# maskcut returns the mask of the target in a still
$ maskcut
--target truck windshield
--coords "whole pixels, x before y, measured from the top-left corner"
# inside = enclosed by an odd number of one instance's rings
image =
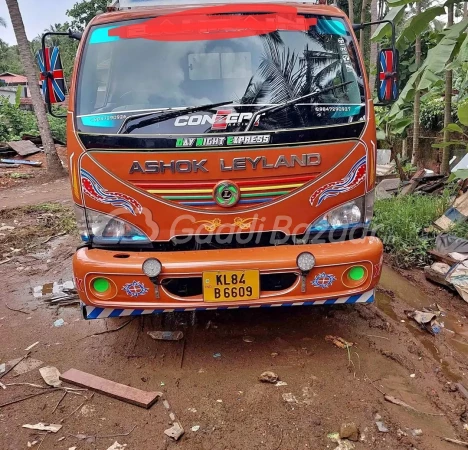
[[[130,117],[133,125],[138,124],[138,115],[147,122],[131,127],[131,134],[165,134],[242,133],[255,112],[305,96],[305,99],[256,117],[250,131],[295,129],[330,126],[363,120],[365,115],[365,95],[363,78],[351,36],[344,21],[333,17],[306,15],[311,25],[307,31],[275,31],[271,33],[225,39],[219,36],[193,40],[160,38],[142,33],[135,35],[136,30],[142,30],[149,19],[134,20],[92,27],[88,36],[78,78],[76,110],[78,131],[84,132],[116,134]],[[167,114],[167,110],[174,110],[175,114],[168,114],[165,120],[147,121],[148,113]],[[185,108],[197,111],[184,113]],[[317,95],[306,95],[324,90]]]

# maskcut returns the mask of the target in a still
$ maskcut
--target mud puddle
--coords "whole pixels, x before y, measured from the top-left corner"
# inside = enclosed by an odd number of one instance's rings
[[[406,309],[416,309],[421,310],[425,307],[433,307],[437,299],[433,297],[428,296],[417,287],[413,285],[405,278],[387,266],[384,266],[379,286],[384,290],[376,293],[376,307],[392,319],[398,322],[404,321],[405,326],[411,333],[424,347],[440,365],[440,369],[448,379],[454,382],[459,382],[462,378],[451,370],[449,362],[444,359],[436,343],[436,339],[427,332],[419,328],[418,324],[409,319],[404,315],[395,311],[393,305],[396,301],[389,292],[393,293],[395,297],[404,302],[409,307]],[[454,317],[448,312],[444,312],[444,316],[439,319],[444,325],[442,333],[445,338],[444,341],[451,349],[463,355],[468,355],[468,331],[463,327],[463,323],[459,319]]]

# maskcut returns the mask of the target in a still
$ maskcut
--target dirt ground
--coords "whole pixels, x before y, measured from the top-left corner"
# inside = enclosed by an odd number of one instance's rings
[[[384,449],[450,450],[462,447],[440,440],[445,437],[468,441],[468,400],[456,389],[455,382],[468,387],[468,305],[456,295],[427,282],[419,270],[400,274],[385,266],[376,304],[196,312],[137,318],[118,331],[92,335],[118,328],[129,319],[83,320],[77,307],[55,307],[32,295],[32,288],[49,282],[71,280],[71,258],[78,240],[72,234],[53,239],[0,265],[2,292],[0,299],[0,364],[22,357],[27,347],[37,342],[27,360],[0,380],[7,388],[0,390],[0,450],[28,449],[28,443],[37,442],[32,448],[43,450],[72,448],[106,450],[116,441],[136,450],[180,449],[209,450]],[[171,426],[169,417],[161,402],[147,410],[98,394],[91,397],[91,392],[68,393],[62,400],[63,391],[55,391],[6,406],[2,405],[44,390],[23,383],[44,385],[37,367],[55,366],[62,372],[74,368],[148,391],[162,391],[185,430],[185,435],[176,443],[163,434]],[[34,195],[24,194],[21,205],[49,201],[67,201],[69,193],[37,184],[0,190],[1,209],[18,205],[20,189],[35,190]],[[436,303],[446,312],[443,331],[434,337],[409,319],[403,311]],[[327,435],[339,431],[342,423],[354,422],[360,429],[360,441],[333,442]],[[153,330],[183,330],[185,339],[177,342],[154,341],[146,332]],[[57,433],[43,434],[21,426],[40,422],[63,424]],[[267,370],[275,371],[286,385],[278,385],[258,382],[259,375]],[[336,347],[324,338],[335,334],[354,344],[349,350]],[[410,409],[385,401],[384,394],[398,398],[414,408]],[[389,432],[380,432],[376,425],[377,414]],[[56,319],[64,319],[63,327],[53,326]],[[66,187],[66,179],[55,184]]]

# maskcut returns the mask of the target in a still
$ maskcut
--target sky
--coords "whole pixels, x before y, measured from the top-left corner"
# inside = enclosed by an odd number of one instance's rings
[[[58,23],[62,23],[69,20],[66,15],[66,11],[72,7],[78,0],[18,0],[29,41],[33,39],[52,24]],[[0,0],[0,16],[6,20],[7,24],[7,28],[0,27],[0,39],[11,45],[16,43],[16,41],[10,20],[8,11],[5,0]]]

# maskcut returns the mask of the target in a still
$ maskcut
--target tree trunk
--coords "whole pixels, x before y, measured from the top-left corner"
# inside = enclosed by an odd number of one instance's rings
[[[39,86],[37,71],[26,34],[23,21],[17,0],[6,0],[17,42],[20,56],[24,69],[25,74],[28,79],[28,84],[31,94],[32,103],[37,120],[47,163],[47,172],[53,177],[59,177],[65,175],[65,171],[58,156],[52,136],[44,104]]]
[[[366,14],[367,10],[368,0],[362,0],[361,9],[360,19],[360,23],[362,23],[366,22]],[[364,57],[365,41],[365,33],[363,28],[359,32],[359,43],[361,52]]]
[[[413,124],[412,158],[411,159],[412,164],[422,168],[423,164],[423,160],[422,149],[419,144],[420,132],[420,99],[421,95],[419,89],[416,89],[414,97]],[[421,64],[421,38],[420,34],[417,34],[415,42],[415,63],[417,68],[419,68]],[[416,4],[416,15],[421,14],[421,3],[419,0]],[[420,82],[418,78],[417,83]]]
[[[452,70],[446,70],[445,77],[445,88],[444,111],[444,128],[448,127],[448,124],[452,122],[451,112],[452,106],[452,98],[453,76]],[[449,165],[451,150],[450,146],[443,148],[443,152],[441,170],[442,174],[449,174],[450,170]],[[454,8],[453,3],[448,5],[447,21],[447,26],[449,27],[453,25],[454,13]],[[450,140],[450,131],[444,130],[443,138],[443,142],[446,142]],[[449,59],[449,64],[451,61]]]
[[[354,0],[348,0],[348,9],[349,11],[348,16],[351,23],[354,24]]]
[[[402,140],[402,159],[406,161],[408,158],[408,138],[406,137],[405,136]]]
[[[464,4],[463,14],[463,18],[468,18],[468,1],[465,1]]]
[[[376,76],[377,51],[377,43],[371,41],[370,52],[369,83],[370,87],[371,95],[374,96]],[[371,0],[371,22],[377,21],[379,17],[378,10],[378,0]],[[371,37],[375,31],[376,27],[375,25],[371,27]]]

